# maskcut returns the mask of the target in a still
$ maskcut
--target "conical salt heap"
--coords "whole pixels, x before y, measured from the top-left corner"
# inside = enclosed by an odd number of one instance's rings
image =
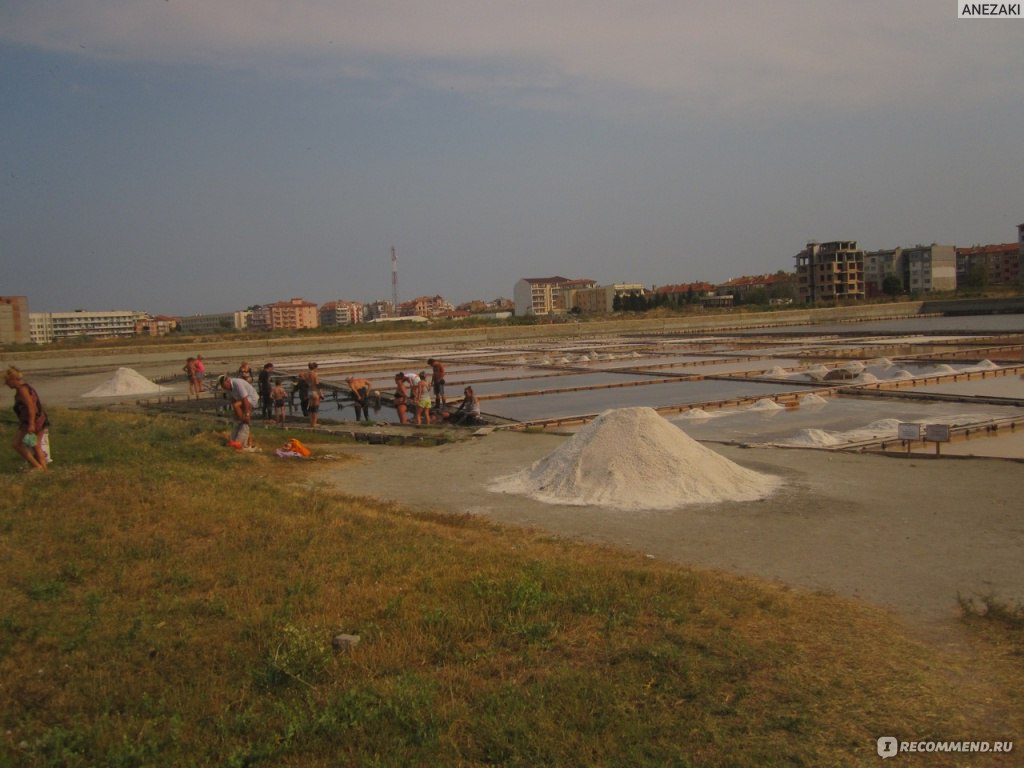
[[[592,505],[624,510],[669,509],[688,504],[757,500],[768,496],[780,485],[780,479],[746,469],[698,443],[651,408],[638,407],[606,411],[547,456],[522,471],[493,481],[489,490],[524,495],[546,503],[572,505]]]
[[[154,394],[172,389],[159,385],[151,381],[134,370],[121,366],[107,382],[82,395],[82,397],[104,397],[149,394]]]

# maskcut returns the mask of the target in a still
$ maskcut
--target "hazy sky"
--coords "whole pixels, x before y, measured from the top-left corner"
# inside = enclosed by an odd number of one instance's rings
[[[718,3],[660,0],[0,0],[0,295],[28,295],[31,311],[134,309],[169,314],[227,311],[291,297],[368,301],[391,296],[391,246],[398,251],[400,300],[439,293],[454,303],[511,295],[519,277],[555,275],[608,282],[676,283],[794,269],[794,256],[808,240],[856,239],[867,249],[935,242],[960,245],[1015,241],[1024,206],[1024,20],[958,20],[953,0],[784,0]]]

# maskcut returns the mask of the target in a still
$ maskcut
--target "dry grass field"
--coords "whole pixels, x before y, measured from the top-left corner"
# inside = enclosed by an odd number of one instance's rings
[[[881,763],[875,751],[878,736],[923,739],[1019,739],[1024,715],[1020,612],[1012,606],[976,605],[967,612],[965,640],[960,647],[933,647],[908,634],[889,614],[834,597],[681,566],[465,515],[418,512],[329,490],[316,481],[326,462],[345,462],[345,444],[331,445],[331,459],[281,461],[272,454],[282,433],[256,431],[263,453],[243,455],[224,448],[219,424],[161,416],[58,410],[53,415],[57,461],[46,475],[21,472],[12,450],[0,462],[0,766],[177,766],[496,765],[861,766]],[[970,765],[1020,765],[1018,752],[972,758]],[[912,765],[962,765],[961,758],[932,755],[901,759]],[[355,647],[335,649],[333,639],[341,633],[360,636]]]

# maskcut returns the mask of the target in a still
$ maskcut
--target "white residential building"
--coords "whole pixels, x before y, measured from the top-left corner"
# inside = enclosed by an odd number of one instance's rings
[[[79,337],[130,337],[135,334],[136,322],[147,317],[147,313],[139,311],[95,311],[77,310],[72,312],[29,313],[29,321],[31,340],[37,343],[48,343],[56,340]]]

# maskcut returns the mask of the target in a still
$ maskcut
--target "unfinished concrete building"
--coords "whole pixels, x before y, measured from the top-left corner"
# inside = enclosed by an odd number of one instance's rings
[[[803,251],[796,255],[796,272],[800,300],[805,303],[832,302],[843,300],[861,300],[865,298],[864,266],[865,256],[864,251],[859,249],[856,241],[834,241],[823,243],[810,242]]]

